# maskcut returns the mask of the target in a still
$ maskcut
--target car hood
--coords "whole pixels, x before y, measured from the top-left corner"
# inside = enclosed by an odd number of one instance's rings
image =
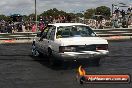
[[[73,45],[85,45],[98,44],[108,44],[107,40],[103,39],[99,37],[71,37],[69,38],[61,38],[57,39],[57,43],[58,41],[62,46]]]

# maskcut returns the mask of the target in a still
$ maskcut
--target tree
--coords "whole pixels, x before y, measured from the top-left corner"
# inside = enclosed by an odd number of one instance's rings
[[[23,21],[25,21],[29,20],[29,17],[27,15],[23,15]]]
[[[30,21],[35,21],[35,17],[36,17],[34,13],[33,13],[28,16],[28,17]]]
[[[83,13],[76,13],[76,15],[75,13],[76,17],[83,17],[84,16]]]
[[[93,18],[91,17],[95,14],[96,10],[97,9],[94,9],[90,8],[92,9],[87,9],[85,13],[84,14],[85,18],[88,19]]]
[[[8,16],[6,16],[2,14],[0,16],[0,20],[5,20],[6,21],[10,20],[10,17]]]
[[[102,15],[108,17],[110,16],[111,12],[110,13],[110,8],[105,6],[99,6],[101,7],[97,7],[96,10],[96,15]]]
[[[44,16],[48,16],[57,17],[59,15],[66,15],[66,12],[62,11],[63,10],[59,11],[58,9],[55,8],[45,11],[41,14],[39,15]]]
[[[76,17],[74,13],[67,13],[66,16],[70,16],[71,19],[77,18]]]

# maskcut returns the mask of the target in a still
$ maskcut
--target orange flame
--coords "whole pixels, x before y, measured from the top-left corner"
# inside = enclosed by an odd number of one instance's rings
[[[82,66],[79,66],[78,71],[80,76],[84,76],[86,73],[84,69],[83,70]]]

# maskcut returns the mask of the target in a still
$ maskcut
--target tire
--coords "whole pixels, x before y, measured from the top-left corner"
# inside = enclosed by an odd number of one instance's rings
[[[32,44],[32,56],[36,57],[40,55],[37,49],[36,48],[35,44]]]
[[[53,57],[52,52],[52,50],[50,49],[48,49],[48,55],[47,55],[49,59],[49,65],[52,67],[56,65],[55,60]]]
[[[100,58],[98,58],[94,60],[94,62],[95,66],[99,66],[100,64]]]
[[[90,63],[94,66],[99,66],[100,64],[100,58],[98,58],[90,60]]]

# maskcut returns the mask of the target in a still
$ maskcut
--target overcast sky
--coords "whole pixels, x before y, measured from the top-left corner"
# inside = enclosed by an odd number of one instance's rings
[[[37,0],[37,10],[38,14],[43,12],[44,11],[52,8],[56,8],[60,10],[63,10],[67,12],[76,12],[74,13],[84,11],[89,8],[96,8],[96,7],[104,5],[110,7],[111,9],[111,5],[112,3],[117,4],[121,2],[126,4],[129,5],[132,3],[132,0]],[[0,3],[0,14],[10,15],[15,13],[18,14],[27,15],[33,13],[34,13],[34,4],[35,0],[1,0]]]

